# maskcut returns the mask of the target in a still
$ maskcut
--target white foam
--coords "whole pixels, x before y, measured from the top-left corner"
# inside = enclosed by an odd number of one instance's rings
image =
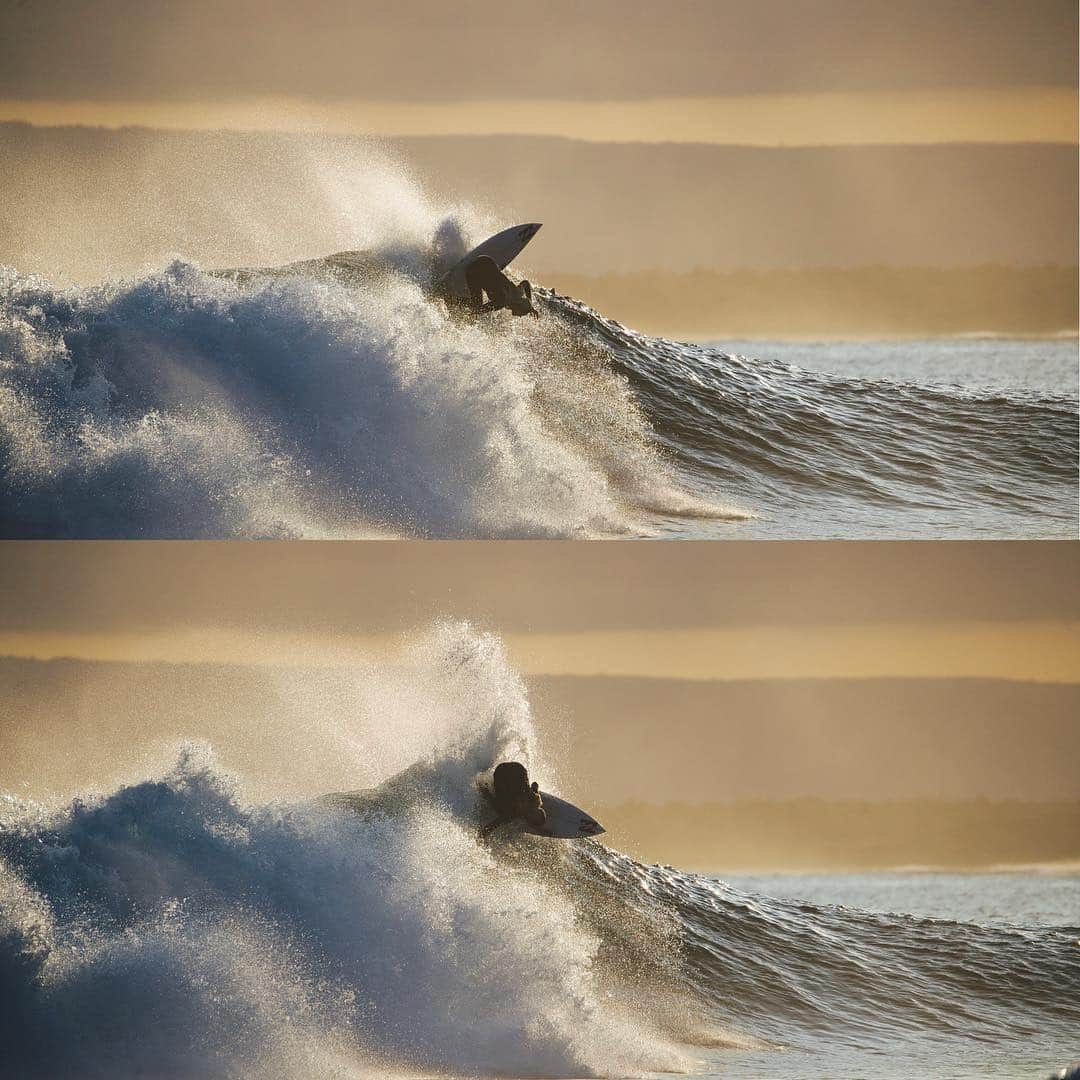
[[[631,1011],[642,1006],[641,987],[627,988],[626,998],[595,969],[601,941],[579,915],[558,876],[503,857],[480,843],[471,811],[476,773],[503,752],[516,752],[536,766],[527,701],[498,641],[455,624],[418,636],[404,664],[369,672],[360,682],[365,722],[358,731],[333,735],[376,783],[369,814],[357,815],[322,804],[248,803],[206,749],[187,748],[171,771],[45,816],[31,807],[9,809],[0,828],[0,967],[18,1023],[5,1035],[12,1059],[30,1076],[77,1070],[84,1076],[124,1076],[142,1072],[287,1077],[384,1075],[392,1069],[554,1076],[617,1075],[685,1066],[685,1057]]]
[[[627,529],[634,497],[672,485],[628,391],[608,370],[579,363],[556,320],[458,322],[421,290],[419,257],[398,253],[404,273],[392,272],[361,288],[305,277],[235,284],[181,261],[141,281],[60,292],[6,271],[5,329],[0,342],[0,452],[8,465],[1,495],[9,530],[34,535],[255,537],[366,535],[381,531],[434,536],[562,536],[608,534]]]

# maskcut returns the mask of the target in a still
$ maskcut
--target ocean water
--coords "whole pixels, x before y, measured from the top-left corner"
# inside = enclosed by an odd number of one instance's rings
[[[1077,535],[1078,420],[1075,341],[1015,342],[970,339],[893,344],[683,343],[642,336],[572,299],[538,288],[542,319],[461,319],[429,295],[430,282],[490,226],[417,205],[378,246],[269,273],[216,273],[182,260],[141,278],[66,288],[0,268],[0,535],[8,537],[329,537],[992,538],[1069,537]]]
[[[725,880],[637,862],[617,850],[618,837],[562,844],[504,831],[490,847],[479,842],[475,778],[503,757],[521,758],[546,787],[560,791],[558,762],[538,744],[525,691],[499,640],[456,623],[417,633],[401,664],[357,670],[354,707],[334,718],[317,711],[295,739],[306,760],[350,761],[363,796],[355,813],[316,799],[285,802],[265,798],[218,764],[210,747],[180,746],[171,767],[46,805],[5,797],[0,814],[0,1039],[8,1074],[23,1077],[362,1077],[399,1075],[605,1077],[687,1074],[717,1077],[1043,1077],[1075,1055],[1080,1019],[1080,932],[1067,894],[1038,902],[1039,877],[910,875]]]
[[[811,342],[769,341],[710,343],[714,347],[741,355],[778,359],[804,370],[830,373],[846,379],[885,380],[900,385],[913,384],[961,387],[987,395],[1025,392],[1076,399],[1080,390],[1080,345],[1075,337],[1021,339],[973,335],[934,339]]]
[[[809,900],[816,903],[878,912],[992,925],[1055,926],[1080,926],[1080,866],[1050,865],[958,873],[925,868],[916,868],[869,874],[764,874],[731,876],[727,881],[746,891]]]
[[[1076,339],[1012,340],[983,337],[894,342],[737,342],[700,346],[663,343],[671,362],[648,371],[649,395],[680,397],[679,405],[666,410],[656,427],[691,491],[725,491],[734,502],[753,511],[746,521],[707,526],[693,532],[711,538],[997,538],[1076,537],[1078,512],[1076,455],[1068,446],[1077,442],[1078,350]],[[668,535],[685,536],[685,523],[668,519]],[[686,380],[683,389],[672,386],[671,372]]]

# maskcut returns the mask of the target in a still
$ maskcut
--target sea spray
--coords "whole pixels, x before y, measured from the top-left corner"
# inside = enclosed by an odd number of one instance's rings
[[[253,537],[395,534],[441,536],[565,536],[625,531],[636,491],[675,486],[619,376],[596,366],[579,378],[544,340],[558,327],[457,320],[407,275],[391,268],[363,288],[320,276],[259,277],[242,284],[179,262],[143,280],[61,292],[5,270],[0,365],[0,503],[6,535]],[[587,416],[570,402],[606,401]]]
[[[599,945],[557,887],[498,862],[467,826],[442,807],[425,805],[358,816],[321,807],[246,806],[237,799],[231,783],[206,756],[186,755],[169,775],[124,788],[91,804],[76,803],[37,828],[9,819],[2,836],[4,872],[14,878],[11,926],[29,909],[51,909],[50,926],[33,954],[15,930],[4,935],[6,979],[21,1020],[7,1047],[24,1075],[55,1075],[77,1067],[82,1075],[191,1074],[304,1076],[321,1070],[328,1047],[346,1075],[362,1075],[374,1060],[396,1068],[563,1076],[620,1074],[678,1066],[685,1057],[595,991],[592,964]]]

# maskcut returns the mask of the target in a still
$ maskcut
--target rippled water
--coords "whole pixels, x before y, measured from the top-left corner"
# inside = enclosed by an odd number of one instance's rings
[[[814,903],[990,925],[1061,926],[1080,927],[1080,868],[1047,867],[968,873],[916,870],[867,874],[767,874],[731,876],[728,882],[746,891],[810,900]]]
[[[746,341],[712,342],[711,347],[736,354],[776,359],[806,370],[824,372],[847,378],[962,387],[983,392],[1013,393],[1018,390],[1076,399],[1080,390],[1080,348],[1076,338],[1013,339],[988,336],[965,336],[929,339],[813,342]]]
[[[1078,424],[1076,380],[1065,375],[1077,349],[1074,342],[947,341],[803,346],[764,343],[748,346],[749,356],[724,348],[643,338],[585,311],[581,322],[611,342],[620,368],[636,390],[645,412],[689,487],[706,497],[723,497],[750,511],[746,521],[692,521],[665,516],[657,523],[665,535],[752,538],[1020,538],[1077,536]],[[577,306],[563,301],[569,318]]]

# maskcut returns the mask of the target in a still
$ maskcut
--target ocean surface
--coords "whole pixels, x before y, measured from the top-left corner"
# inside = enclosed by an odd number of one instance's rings
[[[1080,866],[1047,865],[958,873],[919,867],[871,874],[837,873],[818,875],[805,873],[738,875],[726,879],[745,891],[806,899],[818,903],[886,913],[898,913],[933,919],[944,919],[990,925],[1080,926]]]
[[[416,637],[402,665],[357,674],[355,719],[334,729],[317,717],[296,739],[307,763],[325,754],[352,763],[363,798],[355,813],[316,799],[287,803],[259,797],[216,762],[211,747],[178,746],[170,769],[103,782],[95,792],[39,804],[6,796],[0,806],[0,1033],[8,1074],[23,1077],[382,1077],[395,1075],[609,1077],[685,1074],[714,1077],[842,1078],[1046,1077],[1080,1051],[1080,938],[1075,875],[894,873],[887,875],[712,877],[638,863],[617,850],[618,836],[564,844],[502,830],[489,847],[479,842],[475,779],[502,758],[522,759],[545,787],[560,791],[557,765],[538,744],[525,691],[497,639],[448,623]]]
[[[456,219],[422,219],[377,249],[317,259],[274,272],[214,272],[181,260],[140,278],[65,288],[0,267],[0,535],[10,537],[310,537],[1011,538],[1076,536],[1078,505],[1077,341],[961,339],[888,343],[808,344],[768,342],[684,343],[643,336],[572,299],[538,288],[541,319],[462,318],[430,296],[430,283],[485,230]]]

